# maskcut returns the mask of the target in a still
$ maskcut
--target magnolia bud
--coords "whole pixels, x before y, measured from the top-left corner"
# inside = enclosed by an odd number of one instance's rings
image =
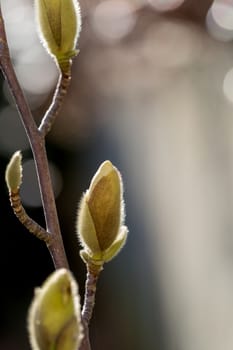
[[[124,213],[123,190],[121,176],[118,170],[114,167],[110,161],[105,161],[99,168],[92,180],[89,188],[84,195],[81,201],[77,220],[77,230],[80,241],[84,249],[81,253],[82,258],[87,262],[89,261],[96,265],[100,265],[108,261],[116,255],[125,243],[127,235],[127,228],[123,224],[125,214]]]
[[[16,191],[20,187],[22,180],[22,166],[21,164],[22,160],[22,156],[20,151],[18,151],[14,153],[10,160],[10,161],[7,166],[5,174],[5,178],[9,191]]]
[[[29,311],[28,324],[31,345],[33,350],[47,350],[51,349],[62,350],[77,350],[81,342],[83,335],[83,331],[81,323],[80,306],[77,283],[70,272],[65,269],[60,269],[54,272],[44,283],[41,288],[36,289],[35,295]]]
[[[36,13],[40,36],[44,45],[52,56],[55,57],[59,65],[67,61],[78,53],[75,49],[81,26],[81,17],[79,5],[77,0],[35,0],[36,8]]]

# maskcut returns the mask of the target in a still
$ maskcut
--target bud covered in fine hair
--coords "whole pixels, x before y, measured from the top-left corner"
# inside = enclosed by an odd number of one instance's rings
[[[123,246],[126,240],[128,231],[126,226],[123,225],[124,215],[123,189],[121,176],[118,170],[114,167],[110,161],[105,161],[99,168],[92,180],[89,188],[82,198],[78,212],[77,225],[77,230],[80,241],[84,249],[80,252],[81,256],[85,262],[90,262],[97,265],[101,265],[110,260],[118,253]]]
[[[63,350],[77,350],[83,337],[83,331],[81,323],[80,306],[77,283],[71,273],[65,269],[59,269],[49,276],[42,286],[41,288],[36,289],[34,298],[29,310],[28,325],[31,346],[33,350],[46,350],[50,349]]]
[[[36,8],[36,13],[40,37],[41,37],[42,41],[50,54],[56,58],[58,64],[67,61],[73,57],[78,53],[75,49],[81,26],[81,17],[79,5],[77,0],[35,0]]]
[[[21,164],[22,160],[22,156],[20,151],[16,151],[11,158],[9,163],[8,163],[5,174],[5,178],[8,188],[9,191],[14,191],[18,190],[21,184],[22,180],[22,166]]]

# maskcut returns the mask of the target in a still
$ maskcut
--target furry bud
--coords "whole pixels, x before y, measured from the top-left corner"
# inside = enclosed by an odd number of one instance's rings
[[[22,156],[20,151],[18,151],[14,153],[10,160],[10,161],[7,166],[5,174],[5,178],[8,188],[8,189],[10,192],[18,190],[21,184],[22,180],[22,166],[21,164],[22,160]]]
[[[78,212],[77,223],[77,230],[80,241],[84,249],[81,252],[81,256],[85,261],[89,260],[94,264],[98,265],[108,261],[117,254],[125,243],[128,231],[126,227],[122,224],[125,216],[124,212],[123,189],[121,176],[118,170],[114,167],[110,161],[105,161],[99,168],[92,180],[89,188],[82,198]]]
[[[80,304],[77,284],[71,273],[65,269],[59,269],[49,276],[42,286],[41,288],[36,289],[34,298],[29,311],[28,323],[28,327],[30,338],[30,342],[33,350],[46,350],[50,349],[63,350],[77,350],[81,342],[83,335],[83,331],[81,323],[80,308]]]
[[[49,53],[55,58],[59,65],[62,65],[63,63],[68,61],[77,54],[76,45],[81,26],[81,17],[79,5],[77,0],[35,0],[36,8],[36,15],[38,24],[39,34],[44,45]]]

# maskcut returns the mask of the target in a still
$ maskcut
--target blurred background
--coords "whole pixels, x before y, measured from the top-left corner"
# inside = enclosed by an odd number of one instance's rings
[[[105,267],[98,284],[96,306],[91,324],[91,341],[95,350],[232,350],[233,346],[233,44],[233,2],[229,0],[80,0],[83,22],[78,46],[80,53],[74,62],[72,84],[60,115],[47,139],[47,146],[63,237],[71,268],[79,283],[81,297],[84,289],[85,267],[79,257],[79,249],[75,231],[76,208],[82,194],[88,187],[91,178],[102,161],[109,158],[120,170],[124,180],[127,222],[130,231],[127,244],[118,257]],[[34,291],[53,270],[52,262],[44,244],[28,233],[14,216],[10,207],[4,179],[5,167],[12,153],[20,148],[24,153],[24,178],[21,192],[24,205],[30,215],[42,225],[44,221],[30,148],[18,115],[6,85],[1,76],[0,115],[0,227],[1,232],[0,255],[1,276],[0,289],[0,350],[29,350],[26,327],[27,311]],[[34,2],[30,0],[1,0],[11,55],[17,75],[38,124],[49,105],[57,81],[58,73],[53,60],[47,55],[38,38],[34,17]]]

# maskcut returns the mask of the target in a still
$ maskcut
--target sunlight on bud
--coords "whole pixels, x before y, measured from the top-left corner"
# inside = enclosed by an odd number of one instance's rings
[[[185,0],[148,0],[149,4],[154,7],[157,11],[168,11],[173,10],[179,7],[184,1]]]
[[[30,337],[30,342],[33,350],[76,350],[79,348],[83,335],[83,331],[81,323],[80,300],[78,292],[78,286],[70,271],[63,269],[59,269],[52,273],[43,284],[42,287],[35,290],[35,295],[29,311],[28,324],[28,329]]]
[[[233,40],[233,2],[222,0],[216,0],[218,1],[214,1],[207,14],[206,21],[207,28],[211,36],[218,40],[224,41],[224,42]]]
[[[233,103],[233,68],[230,70],[229,70],[225,76],[223,83],[223,91],[226,98],[232,103]]]
[[[5,178],[9,191],[13,191],[18,190],[19,186],[20,187],[22,180],[22,166],[21,164],[22,160],[22,156],[20,151],[16,151],[12,156],[9,163],[8,163],[5,174]]]
[[[39,35],[45,47],[50,55],[54,57],[60,67],[63,66],[64,62],[68,61],[77,54],[76,46],[81,27],[81,16],[78,0],[35,0],[36,15]]]
[[[92,180],[89,188],[84,195],[82,199],[78,210],[77,223],[77,231],[81,244],[84,249],[81,253],[81,256],[87,264],[90,260],[93,264],[100,265],[112,259],[122,248],[126,240],[128,232],[127,228],[123,224],[125,215],[124,211],[123,192],[121,176],[118,170],[114,167],[110,161],[104,161],[101,165]]]
[[[93,13],[92,20],[92,25],[94,29],[95,34],[101,39],[109,43],[114,42],[121,39],[131,32],[136,22],[137,18],[134,5],[128,1],[124,0],[107,0],[100,3],[96,7]]]

